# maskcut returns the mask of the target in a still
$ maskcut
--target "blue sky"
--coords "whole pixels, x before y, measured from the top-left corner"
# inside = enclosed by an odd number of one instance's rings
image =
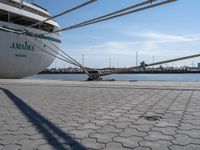
[[[147,63],[152,62],[154,57],[156,61],[184,56],[199,53],[200,51],[200,18],[199,20],[200,13],[200,0],[179,0],[176,2],[143,11],[116,19],[85,27],[68,31],[62,33],[62,48],[73,57],[80,62],[83,53],[85,56],[85,64],[90,67],[107,67],[109,64],[109,58],[111,58],[112,66],[126,67],[135,65],[135,55],[137,51],[139,55],[139,61],[144,61]],[[99,1],[83,8],[56,19],[62,28],[63,27],[71,25],[110,12],[126,7],[145,0],[99,0]],[[85,0],[60,0],[56,1],[40,0],[34,0],[34,2],[46,8],[53,15],[57,14],[65,10],[87,1]],[[195,64],[200,61],[200,57],[195,59],[169,64],[167,65],[181,66]],[[72,66],[56,59],[57,67]],[[54,62],[51,66],[55,66]]]

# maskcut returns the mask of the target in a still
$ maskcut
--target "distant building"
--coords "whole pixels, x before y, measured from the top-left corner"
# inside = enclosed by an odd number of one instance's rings
[[[200,63],[198,63],[198,67],[200,70]]]

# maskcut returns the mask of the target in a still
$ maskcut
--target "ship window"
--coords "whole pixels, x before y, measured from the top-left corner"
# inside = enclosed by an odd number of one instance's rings
[[[50,32],[52,32],[54,28],[54,26],[46,23],[42,23],[41,25],[40,23],[40,28],[45,31]]]
[[[7,23],[8,19],[8,12],[1,10],[0,11],[0,21],[6,21]]]
[[[15,14],[11,13],[13,14],[10,14],[10,22],[13,23],[18,24],[24,26],[29,26],[37,22],[36,20],[31,19],[27,17],[22,16]],[[39,26],[38,26],[33,27],[39,29]]]
[[[13,21],[13,23],[25,26],[29,26],[34,24],[38,22],[39,21],[26,17],[13,14],[11,14],[11,18],[10,19],[12,23]],[[54,26],[46,23],[42,23],[42,24],[34,26],[32,27],[34,28],[44,30],[42,31],[52,32],[54,28]]]
[[[8,11],[0,10],[0,21],[4,21],[8,22],[8,21],[12,23],[17,24],[24,26],[29,26],[38,22],[39,21],[26,17],[22,16],[12,13],[6,12]],[[54,28],[54,26],[47,23],[42,23],[42,24],[34,26],[33,28],[40,29],[47,32],[52,32]]]

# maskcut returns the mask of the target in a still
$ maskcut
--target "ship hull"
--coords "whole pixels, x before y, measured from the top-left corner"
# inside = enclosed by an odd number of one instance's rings
[[[53,35],[49,35],[50,38],[37,37],[24,34],[21,34],[15,33],[11,31],[0,30],[0,78],[21,78],[33,75],[39,72],[40,72],[49,66],[55,60],[56,52],[59,52],[58,48],[60,47],[60,34]],[[13,24],[12,23],[0,22],[0,26],[4,26],[14,29],[12,28],[19,29],[23,29],[24,27],[19,25]],[[37,29],[29,29],[30,32],[35,33],[42,34],[43,32]]]

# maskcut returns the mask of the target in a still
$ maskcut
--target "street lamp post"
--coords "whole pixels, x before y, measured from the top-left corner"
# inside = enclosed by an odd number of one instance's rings
[[[84,54],[82,54],[82,66],[84,66]]]

